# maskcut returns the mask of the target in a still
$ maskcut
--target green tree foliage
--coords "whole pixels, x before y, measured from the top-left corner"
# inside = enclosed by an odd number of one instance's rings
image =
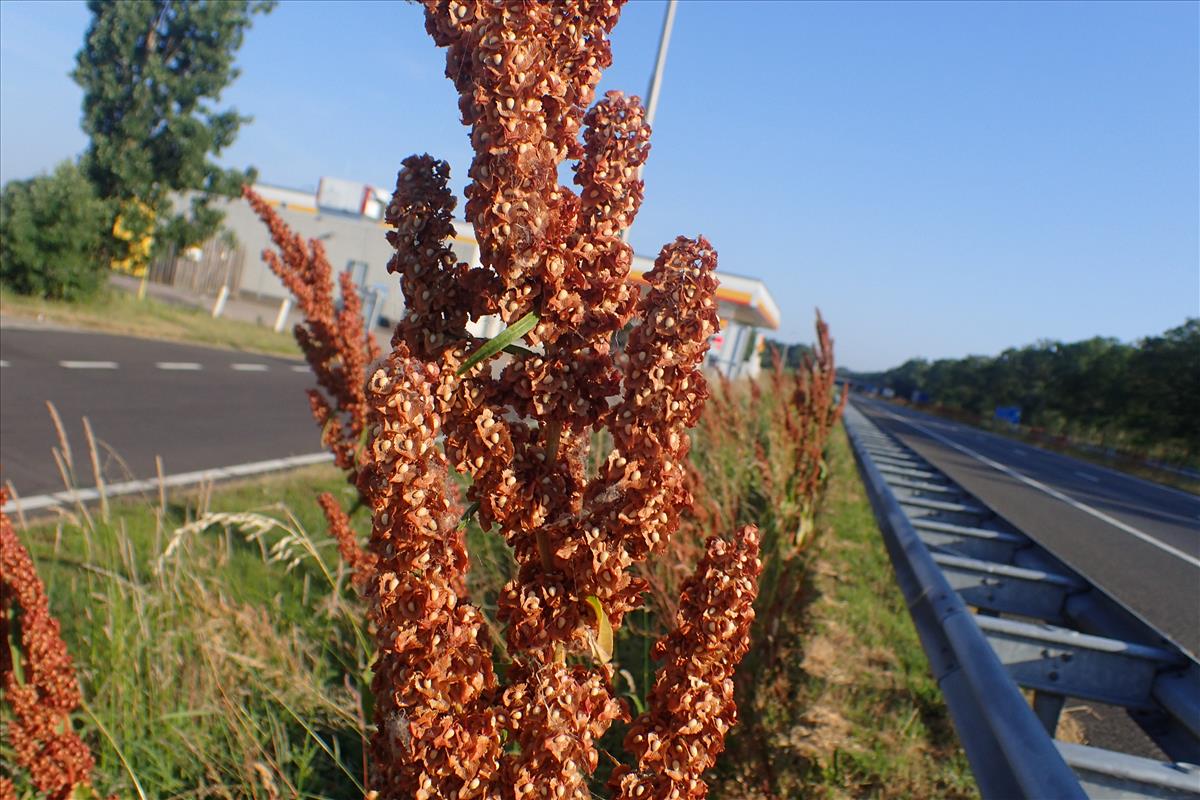
[[[1138,428],[1155,437],[1177,437],[1191,443],[1190,453],[1200,453],[1200,344],[1200,318],[1191,318],[1184,325],[1168,330],[1163,335],[1146,338],[1130,357],[1128,368],[1131,404],[1137,413]]]
[[[59,165],[51,175],[6,184],[0,197],[0,281],[18,292],[53,299],[78,300],[94,292],[105,278],[107,266],[97,255],[104,222],[109,216],[106,204],[96,196],[93,186],[75,165],[68,161]]]
[[[886,372],[854,375],[864,383],[893,389],[900,398],[911,398],[916,390],[924,393],[932,402],[986,416],[998,405],[1020,406],[1023,422],[1053,431],[1096,438],[1113,443],[1156,448],[1184,455],[1190,460],[1200,456],[1200,318],[1191,318],[1182,325],[1130,345],[1102,336],[1067,344],[1047,340],[1022,348],[1011,348],[994,357],[974,356],[933,361],[914,359]]]
[[[124,213],[127,226],[155,225],[157,239],[181,245],[196,244],[214,234],[223,215],[208,205],[212,195],[237,196],[242,184],[253,179],[253,171],[221,169],[209,159],[232,144],[241,125],[250,119],[231,109],[217,110],[214,106],[224,88],[239,75],[233,60],[254,13],[269,11],[274,3],[234,0],[88,0],[93,17],[72,77],[84,89],[83,128],[92,140],[82,163],[101,197],[112,200],[112,214]],[[172,211],[169,194],[193,192],[189,212],[180,214]],[[110,238],[106,245],[120,255],[122,243]],[[140,203],[151,209],[151,215],[136,213]]]
[[[760,363],[765,368],[772,368],[774,361],[775,353],[777,353],[786,369],[797,370],[801,367],[805,355],[812,352],[811,346],[804,344],[791,344],[768,338],[765,341]]]

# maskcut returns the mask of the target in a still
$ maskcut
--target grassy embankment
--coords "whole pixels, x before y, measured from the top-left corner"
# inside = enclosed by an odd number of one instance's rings
[[[898,588],[841,426],[833,434],[827,454],[830,478],[818,512],[816,538],[806,554],[805,585],[802,605],[786,618],[779,639],[786,642],[777,668],[753,677],[757,685],[755,709],[741,709],[742,716],[757,720],[756,743],[745,742],[753,729],[744,725],[730,750],[747,749],[769,754],[749,775],[745,768],[754,760],[740,757],[740,774],[731,775],[716,796],[746,798],[964,798],[979,796]]]
[[[81,679],[85,706],[78,722],[97,757],[97,789],[123,797],[361,797],[363,714],[361,696],[368,669],[365,623],[314,500],[315,492],[350,490],[333,466],[321,466],[189,496],[114,501],[106,521],[98,509],[74,509],[55,523],[20,531],[38,566]]]
[[[369,653],[361,603],[354,597],[313,498],[318,491],[333,490],[349,506],[353,492],[330,465],[196,494],[114,502],[106,521],[99,510],[74,509],[55,523],[21,531],[40,568],[81,677],[86,707],[77,722],[98,755],[98,789],[125,797],[361,797],[364,718],[369,718]],[[840,429],[829,448],[830,482],[818,516],[818,535],[806,553],[804,604],[784,618],[780,667],[759,676],[754,708],[743,709],[743,733],[756,741],[731,740],[726,779],[713,789],[717,797],[969,797],[975,790],[898,591]],[[493,538],[472,530],[473,587],[488,586],[507,571]],[[360,532],[368,527],[361,509],[353,517]]]
[[[298,357],[301,353],[290,333],[277,333],[269,328],[227,319],[214,319],[205,311],[165,303],[148,297],[140,301],[133,295],[105,286],[95,297],[76,303],[53,301],[19,295],[7,288],[0,287],[0,314],[13,319],[36,321],[119,334],[192,343],[265,354]]]

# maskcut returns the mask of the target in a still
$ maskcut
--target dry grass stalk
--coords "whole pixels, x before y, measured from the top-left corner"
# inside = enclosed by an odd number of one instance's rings
[[[78,786],[89,786],[94,762],[91,751],[73,729],[70,716],[82,701],[72,661],[61,636],[59,623],[50,612],[44,586],[25,547],[20,542],[7,515],[0,511],[0,685],[13,713],[5,734],[19,764],[38,791],[55,800],[71,797]],[[16,796],[10,778],[0,778],[0,796]],[[0,489],[0,509],[6,501],[6,493]]]

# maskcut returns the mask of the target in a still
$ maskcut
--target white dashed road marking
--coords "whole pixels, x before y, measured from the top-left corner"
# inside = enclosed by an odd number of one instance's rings
[[[194,371],[203,369],[200,363],[194,362],[156,362],[155,365],[158,369],[176,371]]]
[[[0,360],[0,368],[2,368],[10,366],[10,362],[6,360]]]
[[[260,363],[233,363],[231,366],[233,370],[237,371],[252,372],[268,371],[268,365]]]
[[[306,365],[298,365],[290,367],[293,372],[311,372],[310,367]]]
[[[118,369],[118,362],[108,361],[93,361],[71,360],[59,361],[59,365],[64,368],[71,369]]]
[[[1092,482],[1099,483],[1100,479],[1097,477],[1081,471],[1075,471],[1076,475]]]

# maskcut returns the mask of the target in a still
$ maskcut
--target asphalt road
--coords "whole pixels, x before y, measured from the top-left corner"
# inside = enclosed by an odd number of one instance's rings
[[[939,418],[855,396],[855,406],[879,426],[894,435],[1007,520],[1195,656],[1200,653],[1200,497]]]
[[[86,416],[98,441],[104,477],[109,482],[156,476],[155,457],[161,455],[164,473],[169,475],[321,451],[319,433],[310,415],[305,389],[316,384],[304,362],[203,347],[87,332],[4,328],[0,332],[0,480],[10,481],[23,497],[64,489],[51,452],[58,440],[45,402],[53,402],[68,432],[80,486],[95,486],[81,419]]]

